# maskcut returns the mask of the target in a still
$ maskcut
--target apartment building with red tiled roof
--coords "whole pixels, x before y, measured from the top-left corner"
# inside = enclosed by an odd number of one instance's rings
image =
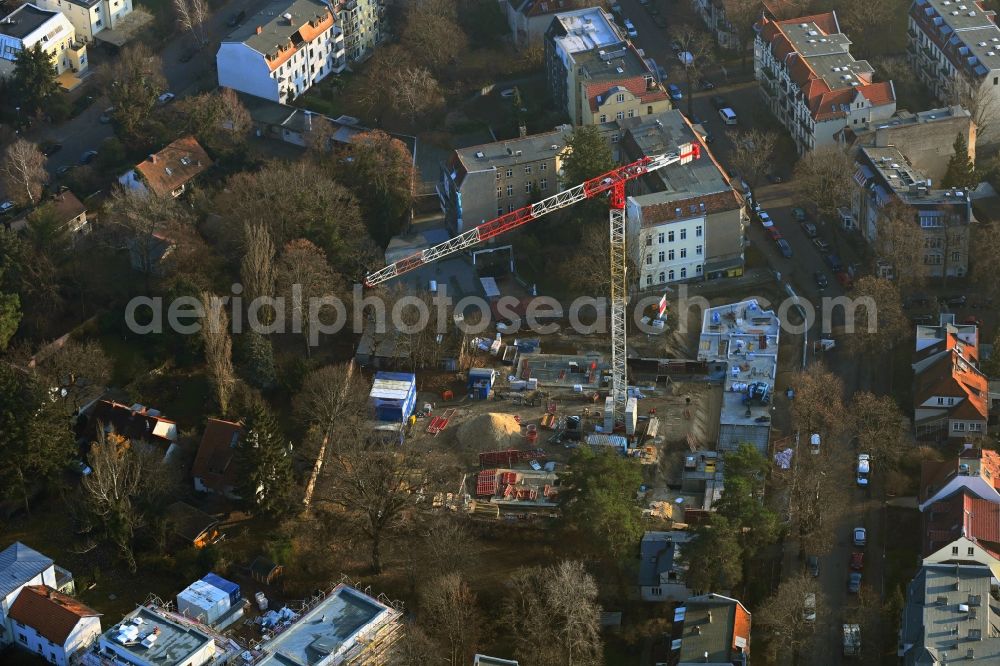
[[[952,497],[961,492],[969,493],[977,498],[1000,504],[1000,456],[997,452],[977,448],[967,442],[958,456],[942,461],[926,461],[922,464],[920,484],[917,497],[919,510],[925,511],[935,503]]]
[[[755,74],[764,97],[771,111],[789,131],[801,154],[820,146],[834,144],[845,128],[890,118],[896,111],[896,94],[891,82],[874,82],[874,69],[867,61],[854,59],[850,52],[851,41],[841,31],[835,12],[820,14],[784,20],[774,20],[764,16],[760,21],[754,47]]]
[[[987,565],[1000,577],[1000,504],[988,499],[982,499],[964,488],[956,494],[928,505],[922,514],[922,554],[925,563]]]
[[[13,622],[14,643],[23,649],[37,654],[51,663],[60,666],[69,665],[71,657],[94,642],[101,633],[100,614],[72,597],[61,593],[45,585],[30,585],[23,588],[9,609],[8,616]]]

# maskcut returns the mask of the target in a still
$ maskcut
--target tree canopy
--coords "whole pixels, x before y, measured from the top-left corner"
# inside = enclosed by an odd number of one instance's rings
[[[38,42],[32,47],[21,50],[18,54],[12,78],[16,94],[23,112],[27,114],[33,114],[43,109],[48,101],[59,92],[59,86],[57,82],[55,70],[51,56],[43,50],[42,43]]]
[[[962,133],[958,133],[953,146],[953,154],[949,161],[942,183],[942,187],[973,188],[978,184],[978,178],[975,170],[975,166],[969,155],[967,140]]]

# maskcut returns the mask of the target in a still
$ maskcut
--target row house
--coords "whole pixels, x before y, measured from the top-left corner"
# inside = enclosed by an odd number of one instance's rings
[[[972,219],[972,203],[968,191],[961,189],[934,189],[932,180],[911,166],[907,157],[894,147],[862,147],[857,154],[857,169],[853,178],[852,213],[864,238],[871,244],[875,244],[885,208],[892,201],[902,202],[911,214],[914,231],[919,230],[924,240],[923,270],[926,277],[964,277],[968,270],[969,236]]]
[[[647,61],[629,41],[625,40],[609,15],[598,7],[557,14],[545,34],[545,68],[550,95],[557,108],[566,112],[573,125],[592,125],[666,111],[672,108],[667,94]]]
[[[8,76],[13,73],[18,56],[21,52],[40,45],[43,52],[49,56],[57,76],[61,76],[65,72],[78,73],[88,68],[87,48],[85,43],[77,39],[75,27],[62,12],[45,9],[31,4],[23,4],[0,21],[0,77]]]
[[[121,41],[118,35],[113,39],[109,38],[110,32],[119,27],[124,19],[133,11],[133,0],[38,0],[37,6],[50,11],[61,12],[73,26],[79,40],[85,43],[92,43],[98,40],[116,42]]]
[[[995,22],[995,12],[984,8],[978,0],[915,0],[910,8],[908,19],[908,58],[921,81],[925,83],[938,98],[947,99],[967,94],[984,96],[980,102],[982,106],[998,104],[1000,87],[1000,29]],[[998,128],[988,127],[983,130],[992,135],[986,138],[994,139]]]
[[[939,326],[918,326],[916,348],[912,365],[914,373],[914,425],[918,439],[945,441],[949,439],[958,440],[970,436],[986,435],[989,412],[988,378],[979,370],[980,359],[978,329],[975,325],[955,325],[953,313],[942,313]]]
[[[273,0],[260,12],[223,39],[216,57],[219,85],[280,103],[289,102],[332,73],[341,73],[346,67],[346,54],[344,32],[336,23],[333,11],[321,0]]]
[[[841,31],[835,12],[783,20],[761,19],[754,45],[754,71],[764,100],[770,110],[789,132],[801,154],[820,146],[834,144],[845,128],[890,118],[896,111],[896,94],[891,82],[873,82],[874,70],[868,62],[855,60],[849,50],[851,42]]]
[[[491,219],[518,209],[559,192],[562,161],[572,130],[570,126],[564,125],[548,132],[455,150],[448,162],[441,166],[441,178],[436,188],[441,206],[450,229],[457,234]]]
[[[744,262],[744,231],[746,220],[745,202],[734,190],[730,180],[681,112],[673,111],[619,121],[622,128],[622,162],[630,162],[644,157],[675,151],[685,144],[699,144],[700,158],[685,164],[674,164],[660,169],[629,185],[626,206],[626,217],[633,248],[637,248],[633,259],[640,270],[639,283],[641,289],[651,289],[663,284],[688,280],[742,275]]]

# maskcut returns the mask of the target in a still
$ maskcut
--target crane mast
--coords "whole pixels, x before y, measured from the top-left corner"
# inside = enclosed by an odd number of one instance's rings
[[[519,209],[483,223],[448,240],[404,258],[366,276],[365,286],[372,287],[453,254],[466,250],[555,211],[566,208],[583,200],[609,193],[610,273],[611,281],[612,393],[616,420],[623,418],[627,399],[627,303],[628,299],[625,194],[625,184],[657,169],[676,163],[685,164],[700,156],[699,144],[686,143],[679,146],[677,151],[645,157],[574,186],[536,203]]]

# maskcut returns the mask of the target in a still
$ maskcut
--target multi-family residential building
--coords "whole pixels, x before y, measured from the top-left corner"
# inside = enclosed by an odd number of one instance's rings
[[[736,16],[744,18],[747,5],[739,0],[692,0],[691,4],[722,48],[739,50],[751,48],[752,43],[740,44],[739,39],[740,35],[730,18]],[[765,0],[754,7],[758,15],[771,19],[781,18],[800,9],[801,4],[784,0]]]
[[[995,12],[984,8],[978,0],[915,0],[910,8],[908,22],[908,57],[920,78],[940,99],[951,99],[972,96],[982,108],[995,107],[1000,101],[1000,29],[995,22]],[[992,126],[984,128],[988,139],[995,139],[998,129]]]
[[[335,23],[334,15],[329,6],[321,0],[273,0],[260,13],[248,18],[246,22],[223,39],[216,57],[219,85],[277,102],[291,101],[331,73],[339,73],[346,68],[345,41],[342,28]]]
[[[534,202],[534,197],[543,198],[555,194],[561,190],[559,177],[563,155],[573,128],[566,124],[548,132],[455,150],[448,162],[441,167],[441,181],[435,186],[450,229],[457,233]]]
[[[581,5],[581,0],[505,0],[504,7],[508,23],[515,46],[522,48],[528,46],[541,45],[546,31],[550,25],[555,14],[572,10]]]
[[[21,649],[29,651],[57,666],[68,666],[72,657],[92,644],[101,633],[100,613],[69,596],[61,593],[45,585],[30,585],[24,587],[9,609],[8,617],[11,621],[15,642]]]
[[[918,438],[944,440],[951,438],[960,439],[970,436],[981,436],[986,433],[989,410],[988,380],[978,367],[980,359],[978,329],[975,325],[955,325],[953,313],[942,313],[939,326],[917,326],[916,347],[912,365],[914,372],[914,425]]]
[[[1000,637],[995,629],[1000,623],[1000,603],[994,596],[997,591],[994,575],[989,567],[946,564],[925,564],[907,587],[906,602],[903,612],[898,653],[904,666],[933,666],[958,663],[974,666],[1000,663]]]
[[[133,0],[38,0],[37,5],[47,10],[61,12],[69,21],[74,26],[78,39],[86,43],[90,43],[100,38],[100,33],[106,30],[117,28],[125,17],[133,11]]]
[[[614,120],[658,113],[672,108],[668,96],[647,61],[629,41],[625,40],[609,15],[598,7],[556,14],[545,35],[545,64],[548,88],[555,107],[566,112],[573,125],[594,125]]]
[[[975,162],[977,129],[969,111],[960,106],[950,106],[912,113],[906,110],[900,110],[889,119],[863,123],[845,128],[842,136],[843,144],[854,156],[863,147],[887,148],[893,147],[906,156],[909,165],[933,183],[940,183],[946,174],[949,162],[953,155],[955,139],[959,135],[965,137],[970,161]]]
[[[7,16],[0,20],[0,77],[9,75],[13,72],[18,55],[21,51],[32,48],[40,44],[43,51],[50,56],[57,75],[61,75],[65,72],[80,72],[88,67],[87,51],[84,43],[77,40],[73,24],[61,12],[44,9],[32,4],[24,4]]]
[[[347,58],[352,61],[364,60],[383,39],[384,26],[385,6],[380,0],[350,0],[340,2],[336,9],[336,16],[338,24],[343,30]]]
[[[873,82],[874,70],[868,62],[855,60],[849,50],[851,41],[841,32],[835,12],[782,20],[761,19],[754,47],[755,74],[764,99],[771,111],[790,133],[800,153],[834,143],[845,128],[892,117],[896,109],[896,97],[892,82]]]
[[[977,496],[964,489],[950,497],[930,504],[922,513],[922,554],[924,563],[981,565],[990,567],[995,577],[1000,575],[1000,504]]]
[[[675,613],[673,625],[674,646],[680,645],[676,663],[680,666],[699,664],[730,665],[745,664],[749,663],[750,649],[751,614],[739,600],[713,593],[688,598]]]
[[[864,238],[870,243],[875,244],[887,205],[894,201],[901,202],[911,214],[914,234],[919,230],[924,241],[923,270],[926,277],[964,277],[968,271],[969,231],[972,220],[972,203],[969,191],[953,188],[949,189],[933,188],[931,179],[911,166],[907,157],[895,147],[861,147],[857,155],[857,169],[853,177],[852,214]]]
[[[662,168],[631,184],[626,205],[627,224],[636,250],[633,256],[640,270],[639,285],[643,290],[670,282],[741,275],[743,270],[745,202],[735,192],[728,178],[707,148],[701,143],[701,157],[686,164],[676,164]],[[701,142],[681,111],[672,111],[619,121],[624,130],[622,138],[622,162],[630,162],[647,156],[676,151],[681,144]]]

